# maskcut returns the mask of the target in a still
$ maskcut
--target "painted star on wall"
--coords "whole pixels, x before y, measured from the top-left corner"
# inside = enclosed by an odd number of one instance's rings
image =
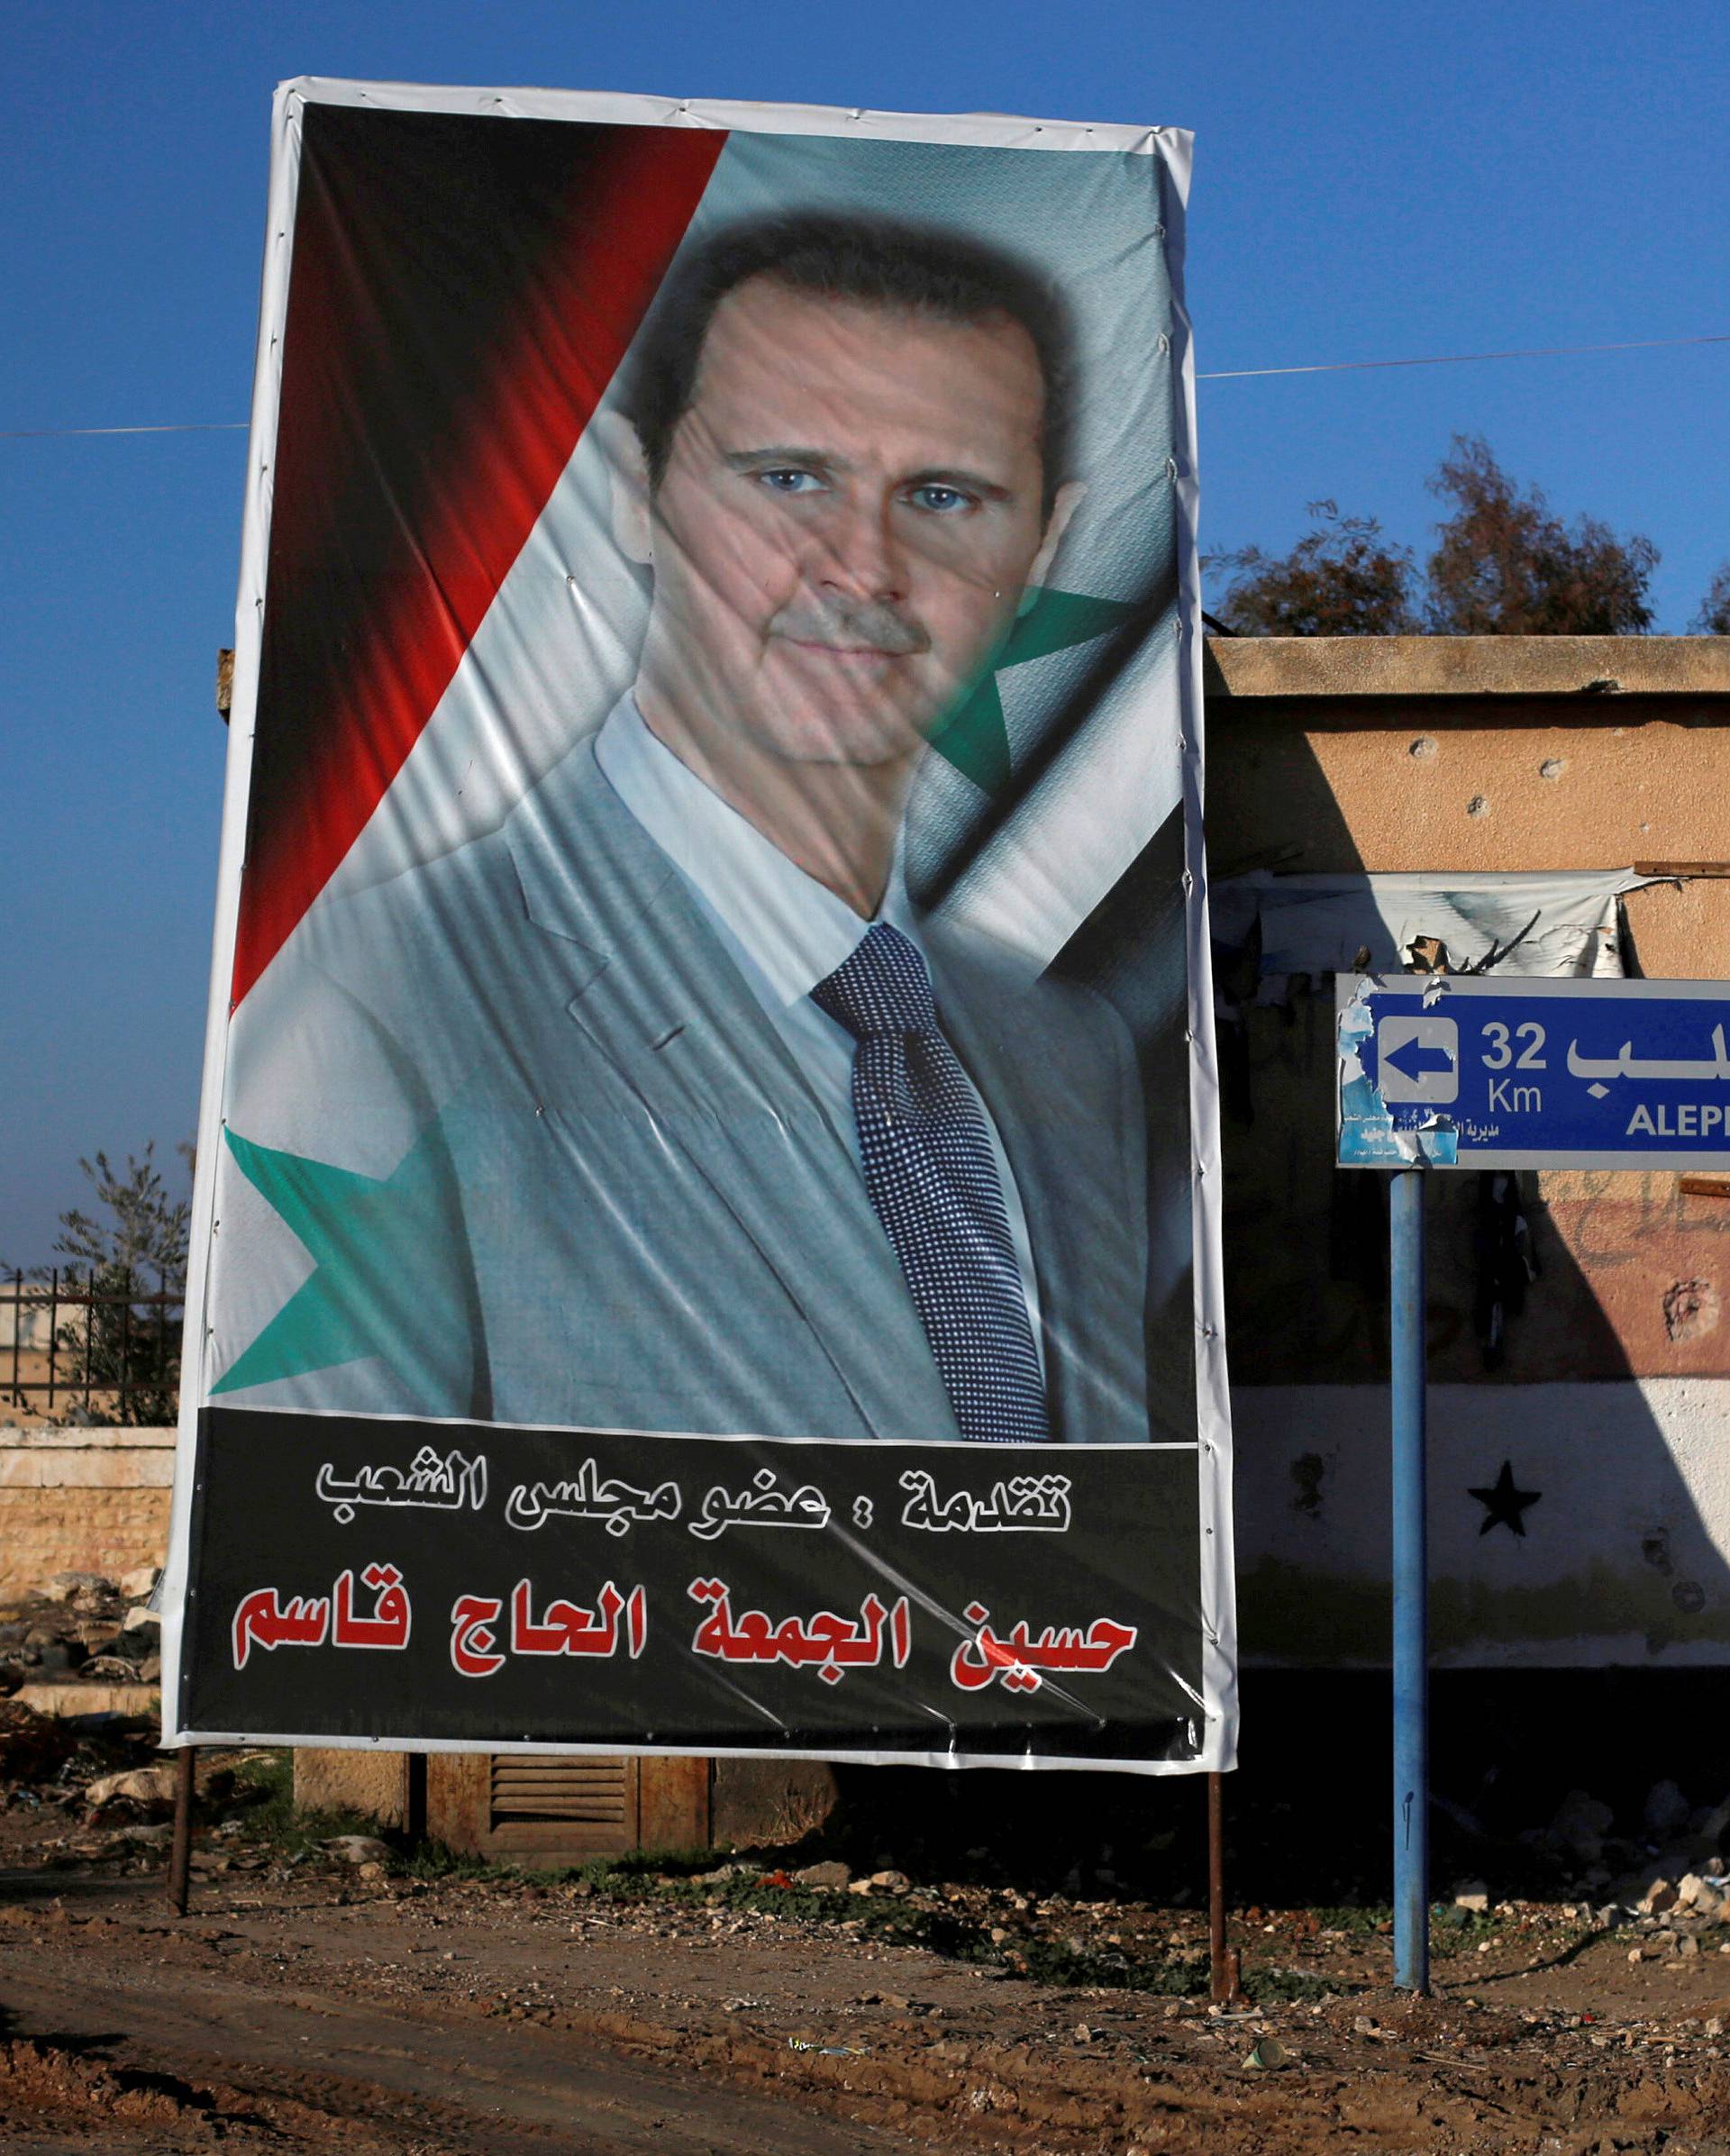
[[[1044,587],[1025,613],[1017,616],[991,668],[957,710],[931,735],[931,746],[964,776],[990,794],[1008,780],[1012,766],[1006,723],[997,676],[1006,669],[1092,641],[1121,624],[1137,611],[1129,603]]]
[[[1510,1461],[1505,1460],[1496,1483],[1491,1486],[1469,1488],[1468,1494],[1488,1507],[1480,1527],[1480,1537],[1498,1524],[1505,1524],[1515,1535],[1525,1538],[1526,1531],[1523,1516],[1525,1510],[1540,1500],[1541,1493],[1522,1491],[1516,1487]]]

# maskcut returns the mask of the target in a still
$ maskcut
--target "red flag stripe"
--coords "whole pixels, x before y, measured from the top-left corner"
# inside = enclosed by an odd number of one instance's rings
[[[243,869],[231,1008],[238,1007],[349,851],[422,733],[505,577],[533,530],[658,288],[727,139],[721,132],[620,129],[619,143],[524,317],[518,342],[474,413],[467,441],[404,550],[403,569],[354,660],[296,814],[266,825]]]

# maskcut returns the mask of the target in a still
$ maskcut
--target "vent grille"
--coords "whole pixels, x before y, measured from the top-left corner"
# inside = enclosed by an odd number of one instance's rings
[[[542,1825],[587,1826],[624,1835],[631,1806],[630,1762],[624,1758],[569,1757],[554,1754],[494,1755],[491,1763],[490,1828]]]

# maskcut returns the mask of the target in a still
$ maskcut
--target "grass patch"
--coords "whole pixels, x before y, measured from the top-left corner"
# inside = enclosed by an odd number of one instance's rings
[[[1243,1989],[1256,2005],[1277,2003],[1311,2004],[1327,1997],[1346,1997],[1364,1988],[1347,1980],[1325,1978],[1312,1972],[1271,1965],[1243,1969],[1242,1976]]]
[[[839,1926],[874,1942],[923,1949],[950,1961],[1003,1969],[1014,1979],[1071,1988],[1117,1988],[1177,1997],[1195,1997],[1207,1988],[1206,1966],[1184,1958],[1136,1960],[1120,1951],[1088,1951],[1030,1933],[994,1942],[987,1925],[947,1909],[927,1907],[885,1895],[864,1896],[775,1883],[774,1875],[734,1874],[721,1879],[673,1876],[655,1859],[594,1860],[578,1873],[596,1897],[624,1905],[652,1903],[693,1908],[724,1909]],[[694,1852],[690,1863],[713,1867],[713,1852]]]
[[[285,1750],[241,1760],[232,1770],[232,1782],[223,1802],[241,1807],[244,1840],[283,1859],[313,1855],[322,1842],[333,1836],[354,1833],[378,1837],[377,1821],[352,1810],[296,1809],[293,1798],[293,1755]]]
[[[1352,1936],[1368,1937],[1386,1933],[1392,1926],[1393,1911],[1390,1906],[1371,1905],[1364,1906],[1349,1905],[1334,1906],[1316,1906],[1311,1911],[1319,1931],[1334,1931]]]
[[[1006,1958],[1011,1967],[1028,1980],[1066,1988],[1116,1988],[1177,1997],[1198,1997],[1208,1988],[1209,1972],[1206,1958],[1170,1957],[1137,1961],[1120,1952],[1079,1951],[1059,1942],[1028,1938],[989,1950],[993,1958]]]
[[[1115,1989],[1181,1999],[1206,1996],[1210,1972],[1205,1953],[1196,1951],[1138,1958],[1120,1948],[1093,1949],[1027,1932],[993,1941],[990,1924],[945,1907],[933,1907],[885,1893],[860,1895],[796,1885],[782,1872],[717,1871],[717,1853],[712,1848],[637,1852],[555,1869],[501,1862],[428,1842],[391,1858],[392,1875],[413,1880],[585,1889],[595,1900],[622,1906],[659,1906],[688,1910],[729,1911],[833,1927],[873,1942],[923,1950],[952,1962],[994,1969],[1016,1980],[1070,1989]],[[342,1833],[378,1834],[377,1822],[348,1811],[297,1810],[293,1802],[293,1757],[286,1751],[250,1758],[237,1765],[227,1801],[241,1808],[247,1841],[289,1859],[316,1854],[323,1841]],[[1258,2001],[1307,2002],[1352,1988],[1303,1971],[1267,1966],[1244,1971],[1244,1988]],[[1317,1909],[1321,1925],[1358,1935],[1373,1936],[1389,1921],[1386,1909]],[[1437,1933],[1451,1944],[1465,1934]]]
[[[393,1875],[429,1883],[456,1880],[493,1880],[501,1883],[517,1883],[526,1877],[550,1878],[557,1875],[524,1875],[513,1866],[467,1852],[456,1851],[441,1842],[420,1842],[405,1855],[396,1858],[390,1867]]]
[[[1455,1906],[1438,1906],[1432,1912],[1431,1938],[1433,1954],[1443,1958],[1475,1951],[1484,1941],[1498,1940],[1532,1951],[1545,1949],[1571,1954],[1584,1942],[1598,1935],[1598,1926],[1590,1919],[1557,1915],[1552,1921],[1522,1922],[1520,1915],[1505,1908],[1480,1912],[1464,1910]]]
[[[692,1847],[658,1851],[634,1851],[615,1858],[596,1859],[581,1868],[582,1874],[592,1879],[639,1878],[659,1883],[663,1877],[673,1883],[702,1874],[713,1873],[724,1860],[714,1848]]]

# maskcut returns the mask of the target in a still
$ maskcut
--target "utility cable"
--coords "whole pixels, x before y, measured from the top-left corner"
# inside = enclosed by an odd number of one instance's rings
[[[1197,373],[1198,381],[1253,378],[1330,372],[1410,368],[1543,357],[1612,353],[1730,342],[1730,332],[1613,343],[1516,349],[1470,353],[1325,363]]]
[[[57,428],[18,430],[0,430],[0,439],[56,439],[86,436],[153,434],[198,432],[246,431],[249,422],[229,423],[174,423],[164,424]]]
[[[1500,350],[1199,372],[1197,381],[1215,381],[1475,363],[1544,357],[1592,355],[1730,343],[1730,332],[1653,340]],[[223,423],[173,423],[162,424],[0,430],[0,439],[47,439],[206,432],[245,431],[249,422]]]

